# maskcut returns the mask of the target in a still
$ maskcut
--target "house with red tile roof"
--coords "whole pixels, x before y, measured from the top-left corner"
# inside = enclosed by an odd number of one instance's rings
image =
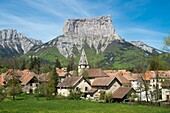
[[[128,101],[132,99],[135,94],[135,90],[131,87],[120,87],[112,94],[114,101],[118,102],[122,102],[128,100]]]
[[[121,87],[122,84],[120,82],[117,78],[112,76],[113,77],[101,77],[95,78],[91,85],[92,87],[93,88],[89,90],[89,95],[97,99],[99,99],[102,92],[103,93],[112,93],[120,87]]]
[[[95,68],[93,69],[92,67],[91,69],[87,69],[87,76],[86,77],[90,82],[91,84],[93,82],[95,78],[104,77],[108,77],[108,75],[100,68]]]
[[[91,89],[90,83],[82,76],[69,76],[71,77],[66,77],[62,82],[58,84],[57,88],[58,94],[65,96],[68,96],[70,93],[71,88],[73,90],[81,89],[79,90],[84,93],[89,92],[87,91]]]
[[[38,83],[38,79],[36,74],[33,72],[27,72],[29,73],[25,73],[20,79],[22,87],[23,85],[22,91],[28,93],[35,93],[35,91],[37,87]]]
[[[134,90],[136,90],[138,89],[138,78],[133,77],[132,74],[133,73],[129,74],[123,74],[123,78],[124,76],[129,82],[130,80],[131,86]]]
[[[159,70],[157,71],[146,71],[145,74],[144,78],[147,82],[148,80],[149,90],[150,92],[153,93],[153,94],[151,94],[149,94],[154,96],[152,96],[152,100],[155,100],[156,98],[156,96],[157,95],[153,95],[157,87],[158,87],[160,93],[161,91],[162,93],[162,100],[166,100],[168,97],[169,93],[166,93],[167,90],[168,92],[167,86],[166,88],[166,84],[162,84],[166,81],[169,81],[170,79],[170,70],[164,70],[166,71]],[[164,86],[164,87],[161,86],[165,85]]]
[[[2,78],[3,83],[6,84],[10,78],[11,80],[13,76],[14,77],[18,79],[20,79],[22,76],[22,72],[19,70],[17,70],[9,69],[7,72],[3,73],[0,75]]]
[[[67,72],[65,68],[61,69],[60,68],[56,68],[56,72],[58,73],[59,78],[59,82],[62,82],[66,77],[73,76],[68,72]]]
[[[130,87],[131,86],[131,82],[127,79],[125,78],[121,72],[122,71],[109,71],[105,70],[104,72],[109,76],[111,77],[115,77],[120,81],[122,85],[126,87]]]

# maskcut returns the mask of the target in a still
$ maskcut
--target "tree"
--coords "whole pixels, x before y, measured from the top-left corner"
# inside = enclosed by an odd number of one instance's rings
[[[149,85],[147,80],[145,80],[145,73],[147,69],[147,67],[141,62],[145,62],[144,58],[143,61],[140,62],[141,65],[137,68],[136,67],[136,71],[141,73],[141,77],[140,77],[138,82],[140,83],[139,88],[140,94],[140,98],[139,100],[141,103],[142,91],[145,91],[146,100],[148,103],[149,99],[149,94],[148,93],[149,89]]]
[[[62,69],[61,68],[61,64],[59,60],[57,59],[56,58],[55,67]]]
[[[50,74],[50,78],[47,84],[46,90],[48,91],[46,91],[47,95],[46,93],[47,99],[52,99],[56,93],[57,92],[58,78],[58,72],[57,74],[55,67]]]
[[[7,94],[13,97],[13,100],[15,100],[15,96],[20,93],[21,93],[21,90],[22,88],[18,78],[17,77],[16,78],[17,74],[13,69],[13,73],[12,71],[11,76],[12,76],[11,79],[8,80],[6,86],[7,86],[6,90],[7,88]]]
[[[87,70],[83,70],[82,76],[86,79],[87,79],[89,75]]]
[[[33,71],[33,73],[34,71],[36,75],[37,73],[38,80],[38,84],[36,89],[36,93],[35,93],[37,97],[37,100],[39,100],[40,90],[39,86],[40,88],[39,77],[41,66],[40,58],[39,58],[36,56],[30,56],[30,64],[29,69]]]
[[[22,59],[21,62],[22,63],[21,66],[21,70],[27,69],[26,68],[26,63],[25,59]]]
[[[33,71],[37,74],[41,73],[40,72],[40,69],[41,65],[40,58],[36,56],[30,56],[30,64],[29,69]]]
[[[70,92],[70,93],[68,97],[69,99],[80,100],[80,98],[81,98],[83,94],[79,88],[77,89],[75,89],[71,88],[69,92]]]
[[[169,49],[170,45],[170,33],[166,38],[165,36],[164,43],[164,50],[169,51],[170,53],[170,47]]]
[[[53,70],[52,66],[48,65],[44,65],[42,66],[41,67],[41,72],[43,73],[47,73],[52,71]]]
[[[75,60],[73,56],[69,57],[68,58],[68,63],[67,68],[67,72],[74,70],[74,64]]]
[[[105,93],[104,99],[106,102],[107,103],[112,103],[113,99],[112,94],[110,91],[109,93]]]
[[[159,56],[155,56],[152,59],[150,64],[150,70],[153,70],[156,71],[156,88],[155,91],[151,93],[153,93],[153,95],[155,94],[155,98],[157,100],[159,99],[159,93],[160,91],[159,91],[159,73],[158,73],[158,70],[163,69],[163,65],[161,64],[161,61],[160,61]],[[155,93],[154,93],[155,92]]]
[[[0,101],[4,100],[6,98],[6,94],[4,86],[0,85]]]

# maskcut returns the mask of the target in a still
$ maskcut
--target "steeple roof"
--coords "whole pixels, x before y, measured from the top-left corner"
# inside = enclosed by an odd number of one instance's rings
[[[83,48],[80,58],[79,65],[88,65],[88,63],[86,55],[84,50]]]

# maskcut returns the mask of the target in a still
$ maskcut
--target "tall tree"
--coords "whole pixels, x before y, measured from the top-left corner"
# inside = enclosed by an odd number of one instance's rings
[[[21,59],[21,64],[22,62],[21,66],[21,70],[27,69],[26,68],[26,63],[25,59]]]
[[[155,99],[158,100],[159,98],[159,91],[160,93],[159,88],[159,75],[158,70],[162,69],[161,70],[163,69],[163,66],[159,57],[160,56],[154,56],[151,61],[150,64],[150,70],[152,70],[156,71],[156,88],[154,92],[155,92]]]
[[[61,64],[59,60],[57,59],[56,58],[55,67],[62,69],[61,68]]]
[[[67,68],[67,72],[74,70],[76,68],[74,66],[75,60],[73,56],[69,56],[71,57],[68,57],[68,63]]]
[[[0,101],[4,100],[6,96],[6,94],[4,86],[0,85]]]
[[[13,100],[15,100],[15,96],[20,93],[21,93],[21,88],[22,88],[18,78],[17,77],[17,72],[16,72],[13,70],[11,74],[11,80],[10,78],[7,82],[7,86],[6,84],[7,88],[7,94],[12,96],[13,98]]]
[[[165,50],[170,52],[170,32],[166,38],[165,36],[164,43],[164,48]]]
[[[50,71],[50,78],[47,84],[47,89],[46,87],[47,93],[47,99],[51,99],[54,95],[54,93],[55,95],[57,91],[58,79],[58,72],[57,74],[55,67],[52,71],[51,73]]]

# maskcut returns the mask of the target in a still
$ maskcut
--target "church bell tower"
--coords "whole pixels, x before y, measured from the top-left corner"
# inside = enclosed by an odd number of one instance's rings
[[[82,75],[83,71],[89,68],[88,62],[87,59],[84,49],[83,49],[81,54],[79,63],[78,68],[78,75]]]

